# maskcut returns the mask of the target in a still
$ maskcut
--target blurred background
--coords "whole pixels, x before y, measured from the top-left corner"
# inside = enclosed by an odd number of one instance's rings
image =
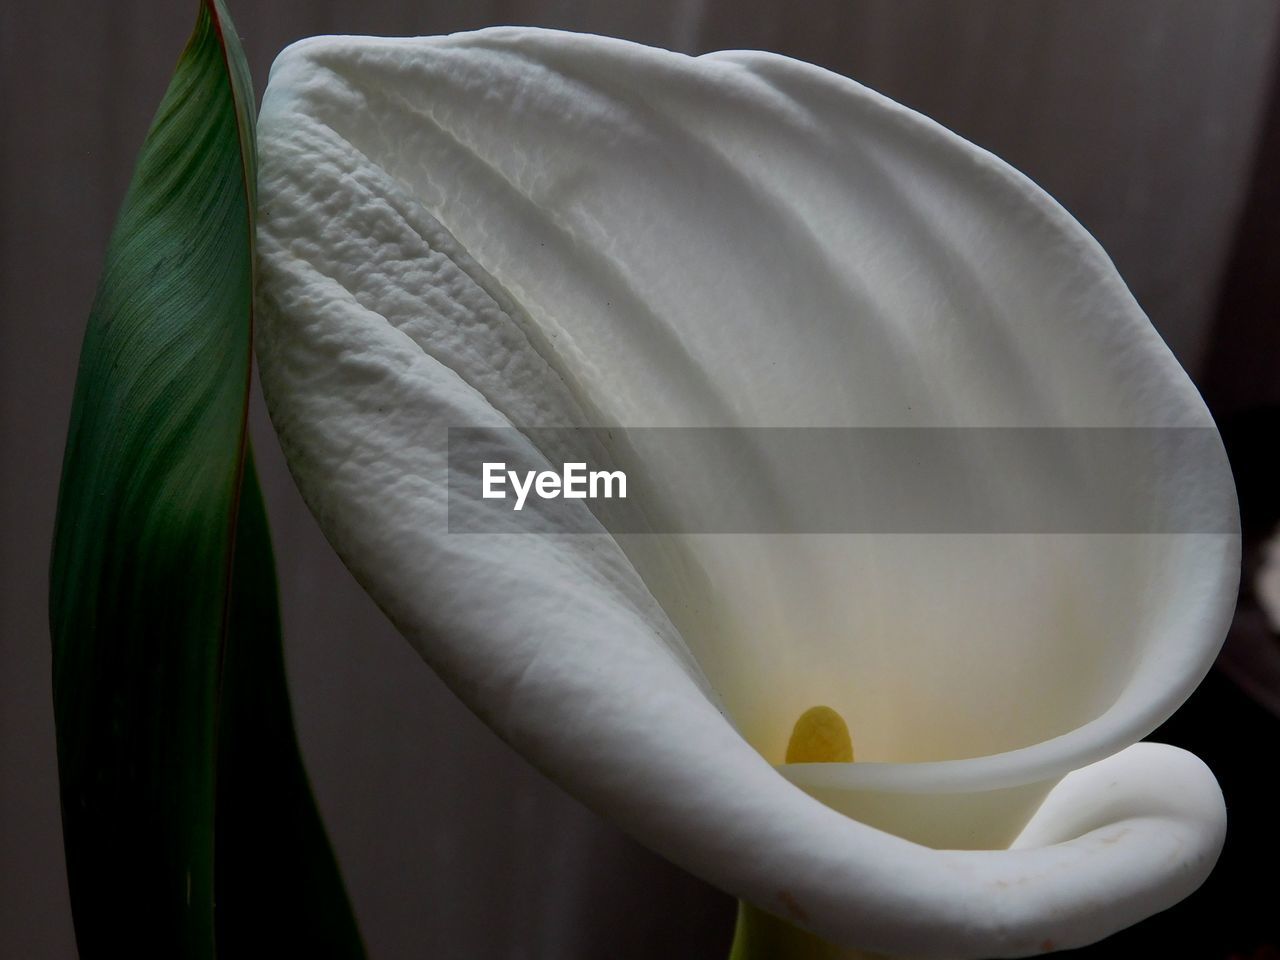
[[[1011,162],[1054,195],[1102,242],[1156,326],[1204,392],[1226,435],[1240,487],[1248,544],[1241,608],[1220,668],[1156,738],[1185,745],[1204,757],[1222,781],[1232,822],[1224,859],[1206,886],[1182,905],[1075,957],[1164,956],[1210,960],[1280,958],[1275,772],[1280,750],[1280,642],[1249,590],[1261,543],[1280,519],[1280,479],[1275,466],[1280,370],[1280,7],[1274,0],[683,0],[229,0],[260,94],[273,56],[295,38],[322,33],[405,35],[446,33],[509,22],[614,35],[691,53],[727,48],[769,49],[836,70],[917,109]],[[633,843],[532,770],[465,710],[402,641],[334,557],[296,494],[256,397],[254,430],[280,566],[290,683],[305,758],[373,958],[527,958],[724,958],[730,938],[734,902]],[[193,20],[195,1],[6,0],[0,7],[0,601],[0,956],[59,959],[75,955],[59,823],[46,609],[47,567],[59,471],[79,348],[109,232],[141,142]]]

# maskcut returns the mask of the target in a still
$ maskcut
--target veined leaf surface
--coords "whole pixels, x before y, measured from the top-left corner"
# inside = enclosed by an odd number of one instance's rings
[[[360,956],[359,937],[301,765],[288,706],[269,535],[246,439],[253,291],[254,182],[253,95],[244,55],[221,0],[201,0],[196,24],[143,147],[110,243],[83,344],[64,461],[52,560],[50,601],[54,698],[65,843],[73,912],[81,955],[241,956],[252,924],[258,947],[320,943],[325,956]]]

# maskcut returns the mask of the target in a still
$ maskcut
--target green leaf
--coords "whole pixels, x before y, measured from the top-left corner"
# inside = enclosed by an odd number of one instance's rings
[[[50,597],[54,698],[66,857],[78,944],[83,956],[245,957],[249,923],[257,925],[255,944],[305,945],[324,931],[323,956],[363,956],[358,933],[298,755],[287,698],[270,543],[252,460],[246,464],[246,413],[249,382],[253,280],[254,184],[253,95],[244,56],[221,0],[202,0],[193,32],[148,134],[110,243],[83,344],[64,461],[53,550]]]
[[[235,544],[234,582],[221,702],[217,827],[218,954],[230,958],[258,956],[363,957],[361,939],[300,759],[287,697],[274,565],[266,515],[250,449],[247,460]]]

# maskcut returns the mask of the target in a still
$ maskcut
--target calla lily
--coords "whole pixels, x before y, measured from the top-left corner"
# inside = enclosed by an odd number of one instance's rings
[[[1231,617],[1238,577],[1238,525],[1228,469],[1205,405],[1093,239],[1040,189],[991,155],[849,79],[767,52],[724,52],[693,58],[607,38],[505,28],[427,39],[315,38],[291,46],[275,61],[260,116],[260,365],[268,404],[297,483],[339,555],[419,652],[495,731],[575,795],[678,864],[757,906],[742,913],[739,952],[858,949],[911,957],[1021,956],[1090,943],[1172,904],[1200,885],[1219,854],[1226,819],[1219,786],[1199,759],[1167,745],[1135,744],[1175,710],[1209,669]],[[1211,432],[1213,450],[1161,496],[1188,522],[1174,531],[767,534],[609,535],[584,504],[545,536],[509,527],[509,504],[448,502],[449,427],[633,427],[1015,427],[1182,428]],[[713,482],[634,448],[635,499],[688,520],[725,495]],[[796,718],[823,705],[848,722],[856,762],[785,763]],[[1036,485],[1000,458],[963,450],[967,482],[1016,500]],[[784,517],[794,504],[777,465],[762,455],[747,495]],[[903,476],[865,476],[851,497],[901,485]],[[464,509],[493,533],[449,533]]]

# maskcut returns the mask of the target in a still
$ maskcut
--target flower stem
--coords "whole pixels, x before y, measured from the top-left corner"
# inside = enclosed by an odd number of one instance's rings
[[[745,902],[740,900],[729,960],[888,960],[881,955],[835,946],[815,936]]]

